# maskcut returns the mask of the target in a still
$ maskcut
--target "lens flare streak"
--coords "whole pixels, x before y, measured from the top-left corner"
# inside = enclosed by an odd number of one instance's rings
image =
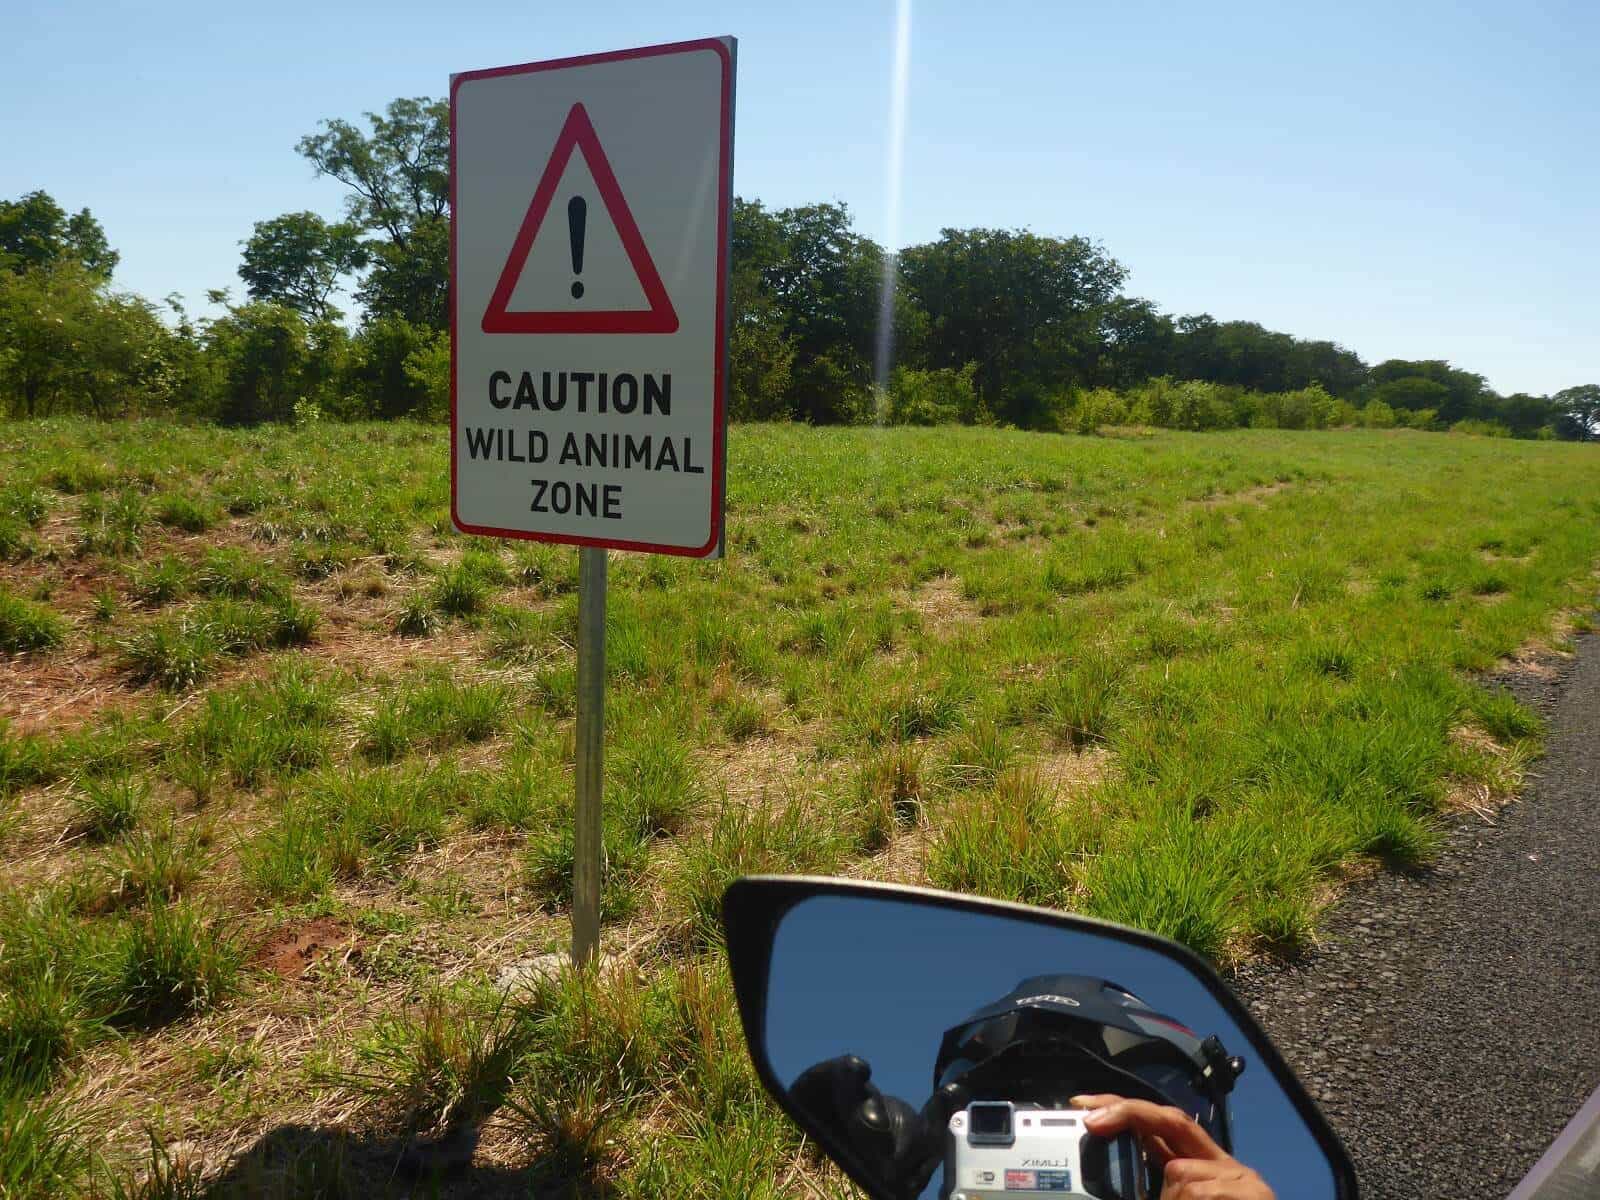
[[[881,284],[874,372],[880,423],[883,418],[893,354],[894,318],[900,238],[900,215],[905,136],[908,102],[912,0],[896,0],[895,42],[891,82],[889,133],[886,163],[886,202],[883,271]]]

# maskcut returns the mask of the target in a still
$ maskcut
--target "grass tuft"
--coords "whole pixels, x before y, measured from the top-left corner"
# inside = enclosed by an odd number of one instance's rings
[[[936,886],[1004,899],[1051,905],[1062,904],[1071,887],[1080,856],[1098,833],[1097,823],[1084,811],[1065,812],[1037,773],[1014,768],[1000,776],[991,790],[960,800],[940,822],[927,862],[928,879]]]
[[[106,1200],[204,1200],[211,1193],[199,1159],[173,1155],[159,1140],[153,1130],[147,1130],[148,1146],[144,1164],[128,1173],[118,1173],[111,1176]]]
[[[204,596],[240,600],[270,600],[285,597],[292,591],[289,579],[270,562],[238,547],[222,547],[208,551],[200,560],[194,573],[194,588]]]
[[[246,876],[256,888],[275,900],[304,901],[324,893],[335,878],[352,879],[387,870],[420,848],[437,844],[444,834],[451,812],[464,804],[461,776],[452,768],[425,769],[398,767],[364,771],[326,771],[311,777],[285,801],[275,823],[247,844],[240,853]]]
[[[130,578],[130,587],[137,600],[146,607],[158,609],[184,596],[191,586],[190,570],[183,560],[168,553],[155,562],[136,568]]]
[[[137,830],[113,847],[102,866],[109,880],[113,901],[125,905],[135,905],[153,901],[173,901],[188,891],[203,875],[209,863],[204,847],[206,839],[203,832],[193,828],[181,832],[170,818],[162,828]]]
[[[1502,744],[1509,746],[1526,739],[1543,736],[1545,722],[1539,715],[1516,699],[1509,691],[1503,689],[1489,690],[1479,689],[1472,694],[1469,703],[1472,714],[1485,731]]]
[[[862,824],[859,836],[862,851],[874,854],[885,848],[898,830],[916,822],[922,812],[927,792],[922,749],[914,745],[894,744],[881,751],[862,768],[857,782]]]
[[[48,607],[25,599],[0,588],[0,652],[18,654],[48,650],[60,646],[65,637],[66,627],[64,620]]]
[[[75,1184],[84,1176],[91,1161],[88,1139],[80,1118],[63,1098],[33,1096],[29,1091],[0,1084],[0,1195],[10,1200],[51,1200],[73,1192]]]
[[[73,797],[73,818],[71,824],[73,831],[96,841],[108,841],[133,829],[138,823],[149,797],[149,786],[144,778],[130,771],[103,778],[87,778],[80,784]]]
[[[532,1031],[504,995],[492,1000],[480,995],[433,992],[415,1009],[382,1018],[356,1048],[357,1070],[339,1077],[347,1087],[382,1099],[411,1131],[441,1134],[480,1122],[505,1104],[517,1068],[533,1047]]]
[[[448,679],[436,679],[401,691],[395,698],[381,703],[368,720],[359,748],[370,762],[389,763],[416,749],[442,749],[459,744],[481,742],[502,730],[509,712],[510,693],[499,684],[460,684]]]
[[[1042,713],[1058,740],[1076,750],[1107,740],[1114,726],[1117,696],[1122,674],[1116,663],[1107,656],[1096,654],[1085,658],[1050,679],[1042,698]]]
[[[114,1024],[151,1029],[213,1006],[233,990],[243,957],[240,945],[222,923],[186,902],[171,904],[153,899],[148,913],[123,922],[115,939],[104,984],[111,996],[110,1019]]]
[[[219,518],[215,509],[181,493],[172,493],[159,498],[155,508],[156,518],[162,525],[193,534],[204,532],[212,527]]]
[[[81,556],[99,555],[116,556],[137,554],[143,546],[143,531],[148,521],[148,503],[143,495],[134,491],[124,491],[109,502],[97,491],[86,498],[80,511],[80,531],[76,552]]]
[[[208,626],[185,617],[161,619],[148,624],[120,644],[121,664],[135,684],[154,683],[168,691],[184,691],[211,674],[221,650],[213,630]]]
[[[575,832],[570,816],[530,832],[523,863],[525,883],[549,911],[570,909],[574,888]],[[601,917],[608,920],[626,917],[634,911],[639,900],[638,883],[648,857],[648,839],[609,812],[602,827]]]
[[[9,721],[0,718],[0,799],[4,799],[26,787],[45,782],[55,774],[54,754],[48,744],[41,736],[30,734],[12,734]]]
[[[675,734],[668,720],[648,722],[641,734],[615,757],[607,802],[617,820],[641,839],[679,833],[700,800],[700,789],[687,744]]]
[[[430,637],[443,626],[428,596],[414,593],[406,598],[395,613],[392,625],[395,634],[404,637]]]
[[[431,603],[438,613],[451,617],[464,617],[474,615],[484,610],[487,604],[491,589],[488,581],[471,569],[470,565],[465,563],[448,568],[439,575],[430,592]]]
[[[1145,929],[1175,939],[1206,958],[1220,960],[1235,926],[1234,906],[1238,885],[1233,864],[1209,846],[1204,831],[1188,824],[1155,826],[1141,831],[1137,842],[1088,861],[1083,872],[1082,885],[1088,896],[1086,910],[1093,915]]]
[[[741,875],[763,873],[828,873],[839,861],[848,847],[847,833],[832,814],[812,808],[798,798],[762,807],[752,807],[724,801],[705,831],[684,841],[667,884],[672,912],[681,914],[683,933],[690,945],[703,947],[721,944],[720,899],[728,884]]]

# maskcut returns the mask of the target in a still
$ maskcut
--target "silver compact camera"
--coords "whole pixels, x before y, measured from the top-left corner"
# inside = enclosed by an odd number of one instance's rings
[[[952,1115],[948,1123],[942,1197],[946,1200],[1074,1200],[1148,1200],[1147,1168],[1137,1139],[1128,1133],[1109,1139],[1090,1134],[1083,1123],[1084,1112],[1001,1101],[975,1101]]]

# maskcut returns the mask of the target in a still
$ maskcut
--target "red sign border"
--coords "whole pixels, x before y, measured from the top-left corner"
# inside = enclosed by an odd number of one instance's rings
[[[451,519],[460,532],[477,535],[704,558],[717,552],[722,543],[725,521],[726,392],[728,368],[728,291],[731,233],[734,55],[737,43],[732,37],[702,39],[460,73],[452,76],[450,87],[450,202],[449,291],[451,351]],[[705,50],[718,54],[722,65],[720,141],[716,340],[714,369],[712,487],[709,539],[701,546],[683,546],[479,526],[463,522],[457,509],[458,457],[458,366],[457,191],[456,146],[457,92],[463,83],[506,76]]]

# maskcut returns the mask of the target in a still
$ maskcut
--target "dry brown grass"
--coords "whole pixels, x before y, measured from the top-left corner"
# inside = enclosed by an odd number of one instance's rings
[[[963,626],[982,619],[977,606],[965,597],[959,580],[949,575],[941,575],[930,580],[911,593],[905,607],[919,617],[925,633],[939,641],[950,636]]]

